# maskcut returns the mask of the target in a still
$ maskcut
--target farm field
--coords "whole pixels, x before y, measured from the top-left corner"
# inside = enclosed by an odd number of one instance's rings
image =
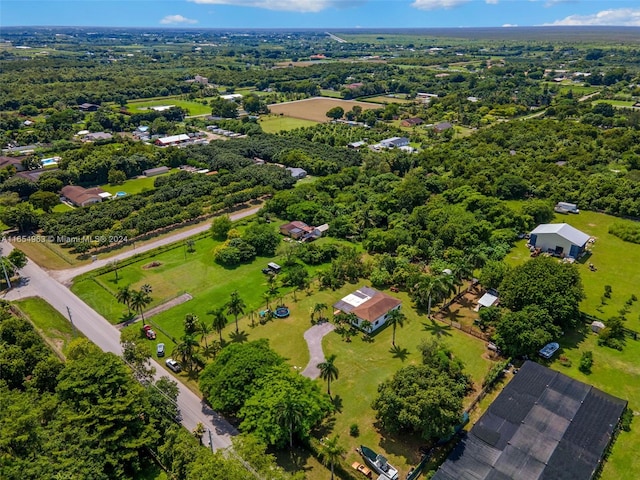
[[[272,114],[281,114],[285,116],[319,122],[327,122],[326,112],[332,108],[337,107],[341,107],[347,112],[357,105],[363,108],[363,110],[380,108],[379,105],[366,102],[317,97],[307,99],[270,105],[268,106]]]
[[[271,115],[267,116],[260,116],[259,123],[265,133],[276,133],[282,131],[292,130],[292,129],[316,125],[317,122],[303,119],[277,115]]]

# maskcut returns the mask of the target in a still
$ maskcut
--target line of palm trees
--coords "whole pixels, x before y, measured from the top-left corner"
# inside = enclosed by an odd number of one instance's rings
[[[152,301],[151,292],[152,294],[152,288],[149,284],[145,284],[138,290],[134,290],[128,285],[119,289],[116,294],[116,298],[118,302],[124,304],[128,310],[129,318],[132,314],[132,310],[136,312],[140,315],[143,325],[145,325],[144,310]]]
[[[467,278],[471,275],[470,268],[463,263],[453,269],[444,271],[438,275],[421,275],[414,285],[409,289],[417,308],[427,311],[427,315],[431,315],[431,310],[434,302],[443,301],[443,306],[449,296],[460,292],[460,289],[463,284],[463,279]]]

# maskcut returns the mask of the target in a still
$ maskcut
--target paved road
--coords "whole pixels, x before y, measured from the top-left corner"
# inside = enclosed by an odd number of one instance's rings
[[[183,240],[208,230],[210,226],[210,222],[205,222],[204,224],[164,237],[137,247],[131,250],[114,255],[107,258],[99,259],[95,262],[78,267],[62,270],[53,270],[49,272],[51,276],[60,282],[66,285],[70,285],[73,279],[77,276],[82,274],[107,265],[112,262],[126,259],[135,255],[149,251],[168,244]],[[256,213],[260,210],[261,206],[228,215],[232,221],[236,221]]]
[[[56,278],[30,260],[21,272],[24,282],[7,293],[4,298],[9,301],[27,297],[38,296],[45,300],[64,316],[68,317],[68,308],[71,314],[74,326],[104,351],[122,355],[119,330],[91,308],[59,281],[71,281],[74,276],[102,266],[115,258],[122,259],[170,243],[187,238],[208,229],[210,225],[206,224],[187,231],[177,233],[148,244],[135,250],[125,252],[109,259],[99,260],[87,266],[57,272]],[[210,430],[214,448],[228,448],[231,444],[231,436],[237,434],[236,430],[222,417],[212,410],[199,397],[180,382],[178,382],[179,391],[178,402],[182,417],[182,424],[191,431],[200,423]],[[152,359],[151,363],[156,369],[156,379],[169,374],[162,365]],[[259,207],[230,216],[235,220],[255,213]],[[13,248],[9,242],[2,242],[2,249],[6,256]],[[209,445],[209,435],[206,431],[202,441]]]

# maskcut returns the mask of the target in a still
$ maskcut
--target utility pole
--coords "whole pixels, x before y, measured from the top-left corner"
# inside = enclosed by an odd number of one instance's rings
[[[0,261],[2,264],[2,266],[5,278],[7,284],[7,288],[10,289],[12,288],[9,277],[7,272],[6,265],[4,261],[4,257],[0,257]]]
[[[67,305],[66,307],[68,314],[69,319],[73,329],[73,334],[75,338],[76,336],[76,329],[72,319],[72,317],[70,309]]]

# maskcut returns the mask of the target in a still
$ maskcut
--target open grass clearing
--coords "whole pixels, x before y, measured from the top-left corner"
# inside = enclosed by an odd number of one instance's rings
[[[595,105],[599,103],[607,103],[615,107],[622,108],[639,108],[633,106],[637,103],[633,100],[627,100],[629,101],[620,100],[616,100],[602,99],[600,100],[596,100],[591,104]]]
[[[101,189],[114,195],[118,192],[124,192],[129,195],[140,193],[147,190],[154,190],[154,182],[156,178],[169,175],[178,171],[177,169],[172,169],[170,172],[163,174],[150,177],[142,176],[129,179],[118,185],[105,184],[100,186]]]
[[[326,89],[321,89],[320,92],[322,97],[338,98],[342,98],[342,94],[339,91]]]
[[[407,104],[414,103],[414,100],[408,99],[405,94],[392,94],[388,95],[378,95],[370,97],[361,97],[357,100],[368,102],[382,104],[396,103],[401,104]]]
[[[281,131],[286,131],[298,128],[317,125],[316,121],[294,118],[282,115],[270,115],[266,116],[260,116],[259,123],[263,131],[267,133],[277,133]]]
[[[74,330],[69,320],[63,316],[48,303],[43,299],[39,297],[30,297],[13,302],[31,321],[42,336],[56,353],[64,357],[68,345],[75,335],[83,335]]]
[[[149,99],[129,101],[126,106],[127,110],[134,113],[141,113],[151,111],[151,107],[168,106],[170,105],[183,108],[187,110],[189,115],[202,115],[211,113],[211,108],[209,105],[209,101],[216,97],[205,98],[198,100],[185,100],[178,97],[167,97],[163,98],[150,100]]]
[[[623,308],[625,303],[633,294],[640,297],[640,245],[624,241],[607,232],[613,223],[622,222],[638,223],[630,220],[625,220],[605,214],[583,210],[577,215],[556,215],[552,223],[567,223],[596,239],[591,248],[591,255],[577,263],[584,287],[586,296],[581,305],[581,309],[587,313],[604,319],[618,315],[618,311]],[[530,259],[529,251],[525,248],[526,240],[520,240],[507,257],[506,261],[514,266]],[[627,316],[627,326],[640,332],[640,301],[633,303]],[[612,297],[603,305],[601,301],[605,285],[612,286]],[[588,263],[596,265],[597,271],[589,271]]]
[[[332,98],[316,97],[307,99],[267,105],[272,114],[281,114],[285,116],[318,122],[326,122],[330,119],[326,116],[326,112],[335,107],[340,107],[347,111],[351,110],[356,105],[361,106],[363,110],[380,108],[381,106],[371,103],[349,100],[344,100]]]

